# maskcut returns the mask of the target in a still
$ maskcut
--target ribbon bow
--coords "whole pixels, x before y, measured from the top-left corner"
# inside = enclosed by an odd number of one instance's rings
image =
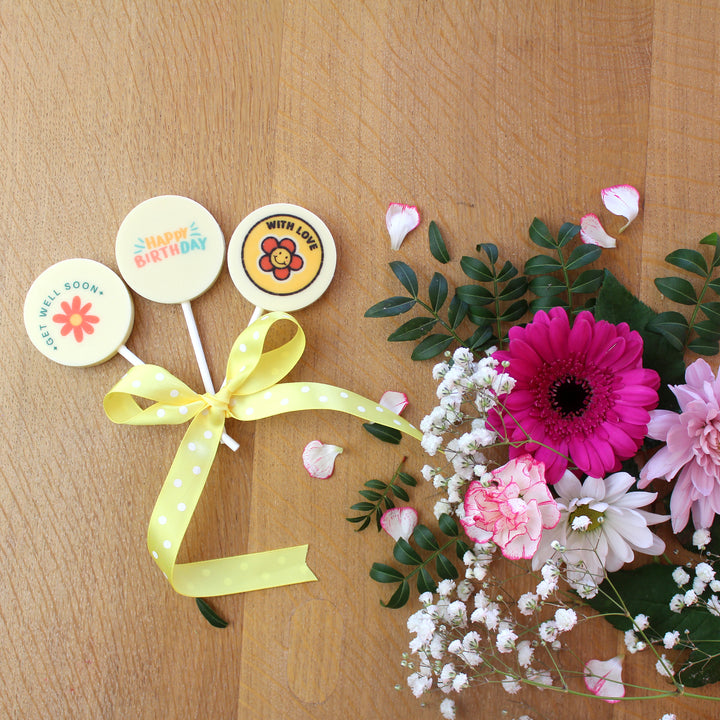
[[[360,395],[326,384],[307,382],[280,383],[300,359],[305,347],[305,336],[298,322],[287,313],[273,312],[260,317],[239,335],[230,352],[225,385],[216,393],[200,395],[158,365],[134,366],[104,397],[105,412],[114,423],[138,425],[181,424],[191,420],[154,507],[149,524],[147,539],[148,549],[174,589],[182,595],[209,597],[317,580],[306,563],[307,545],[191,563],[176,564],[176,558],[214,460],[227,417],[248,421],[299,410],[330,409],[355,415],[367,421],[392,426],[420,440],[423,435],[403,418]],[[295,335],[281,347],[263,353],[265,339],[272,325],[282,319],[295,324]],[[143,410],[132,396],[155,402]]]

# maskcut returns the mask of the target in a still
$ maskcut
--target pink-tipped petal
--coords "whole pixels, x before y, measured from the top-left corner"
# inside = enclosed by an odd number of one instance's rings
[[[592,660],[585,664],[584,673],[585,684],[589,691],[609,703],[617,703],[625,694],[625,688],[621,678],[622,670],[622,658],[618,656],[606,661]]]
[[[305,468],[311,477],[324,479],[330,477],[334,470],[334,466],[335,458],[343,452],[343,448],[330,444],[325,444],[316,440],[308,443],[303,451],[303,463]]]
[[[396,542],[401,537],[408,541],[418,523],[418,516],[416,511],[411,507],[399,507],[386,510],[381,517],[381,526]]]
[[[408,404],[408,399],[406,394],[396,391],[388,391],[383,394],[379,402],[379,405],[399,415],[404,411]]]
[[[391,249],[398,250],[407,234],[420,224],[420,215],[417,207],[398,203],[390,203],[386,215],[386,223],[391,241]]]
[[[583,243],[597,245],[603,248],[616,248],[616,240],[607,234],[596,214],[590,213],[582,217],[580,223],[580,236]]]
[[[606,188],[601,191],[602,200],[606,208],[615,215],[623,216],[627,219],[627,223],[618,231],[621,232],[637,217],[639,210],[639,202],[640,198],[638,190],[632,186],[628,185],[620,185]]]

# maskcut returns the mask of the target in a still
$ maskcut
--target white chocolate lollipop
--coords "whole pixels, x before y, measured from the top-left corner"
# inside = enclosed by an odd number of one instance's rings
[[[259,308],[289,312],[303,308],[318,299],[329,286],[336,268],[336,251],[333,237],[324,222],[310,211],[295,205],[280,203],[260,207],[243,219],[234,232],[228,247],[228,266],[232,280],[241,294]]]
[[[100,263],[87,259],[69,259],[49,267],[34,281],[27,294],[24,306],[24,322],[30,339],[37,349],[50,359],[64,365],[78,367],[91,366],[104,362],[120,351],[129,336],[133,326],[134,310],[131,297],[123,281],[111,270]]]

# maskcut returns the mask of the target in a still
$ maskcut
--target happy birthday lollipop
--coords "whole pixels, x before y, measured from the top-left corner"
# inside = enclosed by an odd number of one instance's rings
[[[256,306],[251,322],[265,310],[293,311],[305,307],[319,298],[329,286],[336,268],[336,251],[333,237],[324,222],[310,211],[295,205],[279,203],[265,206],[254,211],[242,220],[233,234],[228,247],[228,266],[232,280],[241,294]]]
[[[134,321],[134,308],[130,294],[121,278],[104,264],[88,259],[75,258],[59,262],[43,271],[32,284],[26,296],[24,307],[24,323],[30,340],[41,353],[55,362],[71,367],[87,367],[103,363],[119,353],[134,366],[145,364],[125,344],[132,330]],[[227,435],[223,435],[223,442],[234,451],[239,445]]]
[[[216,280],[224,261],[225,245],[222,231],[213,216],[201,205],[191,199],[179,196],[167,195],[148,199],[129,212],[118,230],[116,242],[116,257],[120,273],[131,288],[146,299],[160,303],[181,305],[206,392],[214,393],[214,388],[190,303],[194,299],[208,290]]]

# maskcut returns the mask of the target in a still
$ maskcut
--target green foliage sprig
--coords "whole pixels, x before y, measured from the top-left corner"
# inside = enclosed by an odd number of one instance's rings
[[[350,523],[360,523],[355,532],[360,532],[368,527],[373,517],[375,518],[377,530],[381,530],[381,519],[384,511],[395,507],[393,497],[404,502],[409,502],[409,496],[406,490],[399,483],[412,487],[416,486],[417,482],[411,475],[401,470],[406,458],[403,458],[393,474],[392,478],[388,484],[378,479],[371,479],[364,483],[365,488],[358,492],[365,500],[352,505],[351,509],[363,514],[345,519]]]
[[[410,581],[416,577],[417,593],[435,592],[437,584],[427,567],[434,563],[436,574],[440,579],[455,579],[459,576],[456,567],[445,554],[454,547],[457,557],[461,560],[470,547],[458,537],[460,532],[456,521],[446,513],[439,517],[439,529],[448,539],[441,545],[430,529],[419,523],[413,531],[413,538],[419,548],[429,553],[425,559],[402,537],[394,544],[393,555],[396,561],[404,565],[414,567],[407,575],[394,567],[380,563],[373,563],[370,573],[370,577],[380,583],[400,583],[387,603],[382,603],[385,607],[396,609],[403,607],[408,601],[410,596]]]

